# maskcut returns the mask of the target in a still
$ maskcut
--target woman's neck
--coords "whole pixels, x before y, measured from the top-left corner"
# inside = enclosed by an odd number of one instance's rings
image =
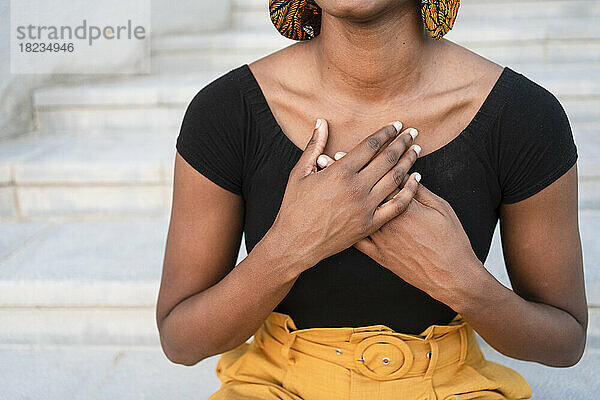
[[[323,12],[321,33],[314,39],[310,41],[316,67],[314,73],[314,82],[318,83],[321,95],[334,98],[345,103],[353,103],[357,101],[364,105],[384,103],[403,95],[410,95],[410,91],[424,83],[424,78],[429,77],[425,66],[432,65],[432,60],[439,47],[437,43],[425,34],[416,1],[402,2],[392,10],[387,10],[367,20],[360,21],[335,17]]]

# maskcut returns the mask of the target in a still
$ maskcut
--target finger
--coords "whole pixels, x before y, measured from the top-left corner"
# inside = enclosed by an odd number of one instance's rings
[[[316,162],[318,157],[323,151],[326,145],[328,137],[328,125],[326,120],[322,119],[317,119],[313,134],[295,167],[301,176],[305,176],[317,170],[317,166]]]
[[[320,168],[325,168],[330,165],[334,163],[335,161],[334,159],[325,154],[321,154],[317,159],[317,163]]]
[[[388,201],[402,189],[406,183],[407,179],[408,181],[409,176],[410,175],[406,174],[403,179],[402,184],[387,196],[386,197],[385,199],[380,205]]]
[[[446,201],[441,198],[423,185],[419,185],[419,189],[416,193],[414,197],[415,199],[424,205],[435,209],[440,210],[441,204]]]
[[[416,161],[421,150],[420,146],[413,143],[397,162],[395,166],[386,173],[380,180],[375,182],[371,190],[370,195],[377,204],[384,200],[388,195],[398,188],[402,186],[404,178]]]
[[[391,140],[397,136],[401,125],[399,121],[395,123],[385,126],[374,133],[368,136],[360,142],[346,155],[344,157],[340,166],[342,165],[352,171],[357,172],[362,168],[385,146],[387,142]]]
[[[375,210],[373,222],[377,229],[378,229],[387,222],[405,211],[420,186],[419,183],[421,176],[417,171],[411,175],[402,189],[391,199]]]
[[[407,149],[413,144],[414,140],[418,134],[417,130],[413,128],[410,128],[405,130],[399,135],[385,148],[367,165],[361,170],[359,174],[364,177],[375,185],[385,174],[397,165],[399,159],[405,154]],[[396,184],[397,187],[401,183],[402,175]],[[418,147],[418,151],[420,151],[420,147]]]

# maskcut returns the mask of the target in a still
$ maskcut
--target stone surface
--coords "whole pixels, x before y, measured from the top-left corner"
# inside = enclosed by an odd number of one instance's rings
[[[131,346],[148,345],[159,346],[159,339],[154,306],[136,307],[115,306],[111,307],[87,307],[80,305],[72,307],[52,307],[52,297],[46,307],[0,307],[0,345],[7,345],[83,345],[87,346],[108,345],[126,345]],[[153,293],[156,297],[159,288],[155,287]]]
[[[187,367],[173,364],[159,351],[126,351],[107,377],[105,385],[98,391],[98,400],[127,399],[187,399],[194,400],[207,398],[219,388],[220,384],[214,371],[218,360],[218,356],[211,357],[192,367]]]
[[[159,185],[131,185],[127,186],[119,185],[89,186],[25,186],[16,188],[21,215],[33,219],[51,219],[55,217],[111,218],[118,215],[159,216],[168,214],[168,207],[171,190],[170,186],[158,184]]]
[[[26,246],[28,242],[38,235],[43,233],[44,229],[50,225],[49,223],[37,222],[8,222],[0,224],[0,266],[3,263],[22,246]]]
[[[83,348],[53,348],[1,347],[0,356],[3,366],[0,370],[0,383],[3,399],[43,399],[47,400],[78,399],[90,399],[104,382],[105,377],[113,364],[118,363],[117,352],[103,349]]]
[[[481,346],[486,359],[505,365],[519,372],[528,382],[532,389],[533,395],[532,399],[555,400],[573,399],[580,400],[592,400],[597,398],[597,394],[600,389],[600,382],[597,378],[597,369],[600,362],[600,349],[596,347],[587,349],[579,363],[572,367],[564,368],[549,367],[541,364],[513,359],[505,356],[488,346]]]
[[[14,219],[18,214],[15,198],[16,199],[15,191],[14,187],[0,186],[0,221]]]
[[[53,146],[20,162],[13,164],[14,180],[17,185],[51,184],[107,184],[112,183],[149,184],[170,183],[172,179],[172,172],[175,155],[175,132],[128,132],[118,131],[99,134],[57,135],[62,142],[61,146]]]
[[[166,219],[131,221],[85,221],[56,224],[33,243],[18,249],[2,266],[0,273],[1,284],[23,289],[22,296],[10,298],[18,293],[6,290],[0,291],[0,305],[34,305],[39,300],[41,305],[80,305],[136,305],[153,306],[160,277],[168,224]],[[53,297],[46,297],[51,293],[44,291],[44,287],[51,287],[55,292]]]

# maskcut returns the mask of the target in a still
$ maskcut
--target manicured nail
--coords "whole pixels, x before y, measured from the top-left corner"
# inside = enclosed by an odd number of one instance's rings
[[[415,175],[415,179],[418,183],[419,181],[420,183],[421,177],[420,173],[416,172]]]
[[[317,163],[320,167],[324,168],[327,164],[328,160],[326,159],[328,158],[323,155],[320,155],[317,159]]]
[[[413,147],[412,145],[413,149],[417,155],[418,156],[419,156],[421,151],[421,147],[417,144],[413,145]]]
[[[417,137],[418,133],[418,131],[414,128],[410,128],[409,130],[409,134],[410,134],[413,140]]]
[[[318,129],[322,122],[322,120],[321,119],[317,119],[316,122],[315,129]]]
[[[334,154],[334,158],[336,161],[342,158],[346,153],[342,152],[338,152]]]
[[[394,127],[397,133],[400,132],[401,129],[403,125],[402,124],[400,121],[396,121],[391,124],[394,126]]]

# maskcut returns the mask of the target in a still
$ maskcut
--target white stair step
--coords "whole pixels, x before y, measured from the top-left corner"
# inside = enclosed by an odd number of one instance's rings
[[[171,363],[158,346],[49,346],[45,345],[29,346],[0,346],[0,357],[3,361],[3,368],[0,377],[3,399],[86,400],[92,399],[99,400],[137,400],[141,399],[152,400],[174,399],[183,400],[205,400],[219,388],[220,383],[215,374],[218,356],[210,357],[193,367],[188,367]]]
[[[119,215],[168,215],[172,192],[172,178],[177,130],[168,133],[160,132],[110,131],[97,134],[50,134],[40,137],[34,135],[0,142],[0,171],[6,171],[1,177],[8,195],[0,198],[0,218],[11,219],[95,218]]]
[[[31,222],[0,223],[0,235],[19,233],[20,240],[1,241],[0,254],[6,254],[0,261],[0,307],[153,307],[156,301],[168,228],[168,217],[157,218],[127,219],[96,221],[76,221],[31,225]],[[245,256],[245,250],[242,245],[238,262]]]
[[[50,345],[88,345],[103,346],[115,344],[137,346],[156,346],[160,344],[156,323],[154,307],[16,307],[0,307],[0,344],[23,345],[39,344]]]
[[[45,131],[72,131],[76,130],[97,131],[120,129],[157,130],[161,129],[167,132],[171,132],[179,127],[185,111],[185,106],[201,88],[218,76],[218,71],[193,76],[175,77],[151,77],[91,85],[63,86],[39,89],[34,92],[34,103],[38,125]]]

